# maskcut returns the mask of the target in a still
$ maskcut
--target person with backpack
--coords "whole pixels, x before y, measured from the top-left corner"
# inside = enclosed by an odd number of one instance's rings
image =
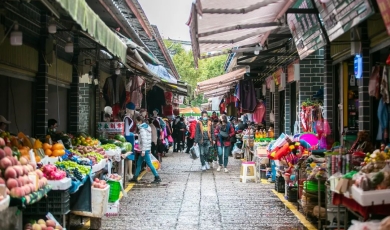
[[[221,115],[220,120],[220,125],[218,125],[214,131],[214,134],[216,138],[218,149],[219,167],[218,165],[217,171],[221,171],[221,168],[224,167],[224,172],[227,173],[228,171],[227,167],[230,150],[231,144],[231,138],[235,135],[235,131],[233,126],[229,121],[228,123],[227,116],[225,115]]]
[[[200,155],[200,159],[202,167],[202,171],[205,171],[206,169],[210,169],[210,165],[207,161],[207,154],[209,153],[209,149],[212,144],[214,144],[214,131],[212,127],[212,123],[209,119],[207,111],[202,111],[200,121],[197,122],[195,133],[195,140],[194,138],[195,145],[199,145]]]

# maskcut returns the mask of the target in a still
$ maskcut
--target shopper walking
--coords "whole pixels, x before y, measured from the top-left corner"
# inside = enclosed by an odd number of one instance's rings
[[[153,123],[153,118],[149,118],[148,121],[148,123],[151,129],[151,141],[152,139],[151,148],[151,152],[153,156],[157,159],[158,159],[157,146],[157,139],[158,141],[157,134],[157,130]]]
[[[217,171],[220,171],[223,166],[224,168],[224,173],[228,172],[228,171],[227,167],[231,144],[231,140],[230,140],[235,134],[234,128],[232,124],[227,120],[227,116],[225,115],[221,115],[220,120],[220,125],[217,126],[214,132],[216,138],[218,149],[219,167],[218,165]]]
[[[196,145],[199,145],[200,155],[200,159],[202,167],[202,171],[207,170],[205,169],[210,169],[210,167],[207,161],[206,162],[208,151],[209,153],[209,148],[214,142],[214,130],[213,130],[211,122],[208,117],[207,111],[202,111],[201,115],[201,119],[197,124],[196,126],[195,137],[194,141]]]
[[[153,165],[150,158],[152,142],[152,130],[150,126],[146,123],[144,121],[142,116],[137,116],[136,121],[139,132],[138,136],[139,148],[141,150],[141,154],[138,158],[136,167],[136,171],[134,177],[129,181],[132,182],[138,182],[138,177],[141,171],[141,169],[143,161],[145,161],[147,165],[148,166],[155,177],[155,180],[151,183],[160,183],[161,179],[159,175]]]
[[[191,148],[194,144],[194,140],[195,136],[197,122],[194,118],[190,117],[189,119],[188,117],[188,124],[189,122],[188,129],[189,135],[187,137],[187,146],[186,153],[190,153],[189,152]]]

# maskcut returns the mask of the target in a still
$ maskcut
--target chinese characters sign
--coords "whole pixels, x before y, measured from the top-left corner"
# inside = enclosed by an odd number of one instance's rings
[[[98,128],[97,131],[100,132],[114,133],[123,134],[124,130],[124,122],[98,122],[97,125]]]
[[[388,34],[390,35],[390,1],[388,0],[377,0],[378,5],[383,19],[385,25],[387,29]]]
[[[326,40],[323,36],[319,20],[315,14],[288,14],[287,16],[288,24],[298,51],[300,59],[304,59],[309,55],[322,47],[326,45]],[[310,0],[298,0],[292,8],[309,9],[314,8]]]
[[[370,1],[371,0],[331,0],[326,3],[322,3],[321,1],[315,1],[316,6],[319,11],[320,15],[322,19],[327,33],[330,41],[333,41],[340,36],[358,24],[366,19],[373,14],[374,14],[374,10]],[[388,0],[378,0],[378,1],[388,2]]]

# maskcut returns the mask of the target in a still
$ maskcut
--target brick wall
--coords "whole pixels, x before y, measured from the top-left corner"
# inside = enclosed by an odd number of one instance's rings
[[[362,46],[361,44],[362,49],[363,73],[361,78],[357,80],[358,85],[359,103],[359,131],[366,130],[370,130],[370,99],[368,94],[368,90],[370,71],[370,44],[367,27],[367,21],[361,24],[361,36]],[[372,132],[376,132],[376,130],[371,130]]]
[[[89,118],[90,114],[89,95],[90,85],[87,83],[79,83],[79,108],[78,127],[78,131],[81,132],[89,133]]]
[[[34,130],[34,134],[36,137],[45,136],[46,134],[48,114],[48,67],[46,63],[45,57],[46,53],[46,49],[47,29],[46,30],[47,19],[46,14],[41,14],[41,24],[43,29],[41,29],[41,38],[39,42],[39,58],[38,62],[39,64],[38,69],[38,73],[36,77],[35,88],[35,96],[36,100],[35,103]]]
[[[73,42],[74,46],[74,50],[72,62],[72,82],[70,86],[69,104],[68,125],[68,131],[73,134],[78,132],[79,128],[78,124],[79,120],[79,75],[78,71],[79,57],[80,52],[79,47],[79,40],[78,35],[79,34],[75,33]]]
[[[285,129],[284,131],[285,133],[290,135],[292,133],[291,128],[291,92],[291,84],[287,84],[285,90]]]
[[[324,62],[323,57],[324,59],[324,50],[320,49],[315,52],[304,59],[300,61],[300,70],[299,93],[299,104],[300,104],[308,99],[311,99],[314,94],[321,88],[323,87],[323,78],[324,74],[323,72]]]

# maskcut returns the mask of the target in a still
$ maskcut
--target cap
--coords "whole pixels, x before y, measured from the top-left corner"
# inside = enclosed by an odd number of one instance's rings
[[[8,124],[12,123],[10,121],[6,120],[4,116],[0,115],[0,123],[4,123]]]
[[[135,104],[131,102],[127,104],[126,103],[126,108],[130,110],[135,110]]]

